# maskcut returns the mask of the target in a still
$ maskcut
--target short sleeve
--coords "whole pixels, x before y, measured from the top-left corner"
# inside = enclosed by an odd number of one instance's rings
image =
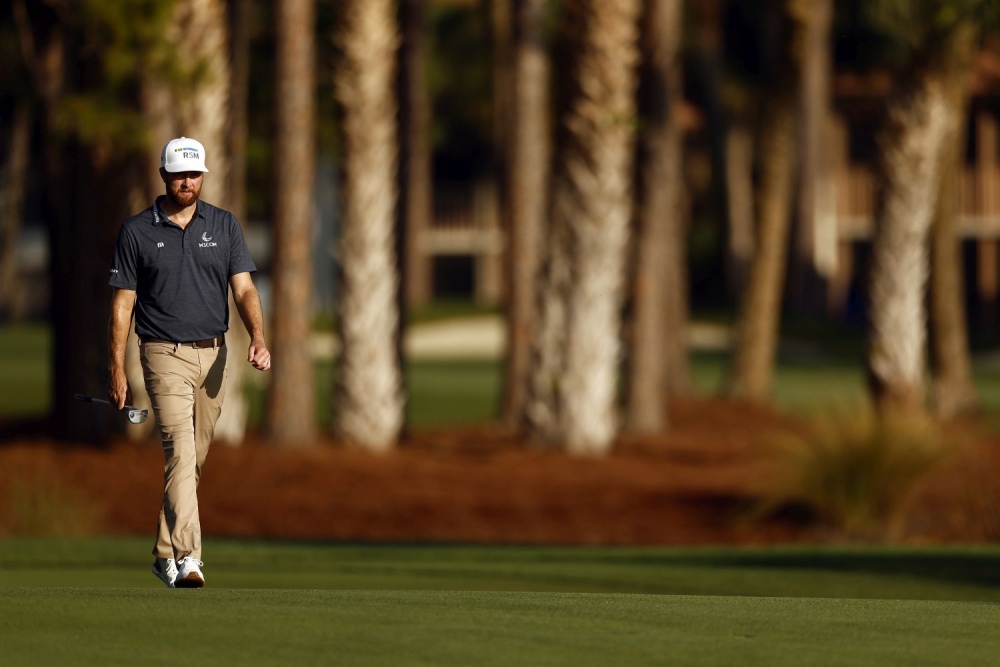
[[[237,274],[247,272],[252,273],[257,271],[244,237],[241,227],[235,216],[229,215],[230,233],[230,247],[229,274],[230,277]]]
[[[135,291],[137,283],[138,247],[133,235],[128,230],[126,225],[122,225],[117,238],[114,255],[110,269],[109,286]]]

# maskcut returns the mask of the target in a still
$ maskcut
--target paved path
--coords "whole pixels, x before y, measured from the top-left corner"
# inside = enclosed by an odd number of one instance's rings
[[[480,359],[491,360],[503,358],[505,348],[505,333],[503,316],[498,315],[453,318],[413,326],[407,333],[404,344],[407,357],[411,359],[428,359],[441,360],[456,359],[469,360]],[[728,350],[730,336],[729,329],[722,325],[695,323],[689,329],[689,344],[693,350]],[[334,334],[326,332],[314,334],[312,341],[313,356],[318,359],[332,359],[339,348],[339,343]]]

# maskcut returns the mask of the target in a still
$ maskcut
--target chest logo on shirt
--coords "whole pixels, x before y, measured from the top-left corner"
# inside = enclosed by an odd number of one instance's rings
[[[163,248],[165,244],[162,242],[158,242],[157,244],[157,248]]]
[[[218,243],[212,242],[212,237],[208,236],[206,231],[201,236],[202,242],[197,245],[203,248],[212,247],[216,247]]]

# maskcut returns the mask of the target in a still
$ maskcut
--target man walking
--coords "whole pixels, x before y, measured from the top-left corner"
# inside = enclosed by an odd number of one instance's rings
[[[125,347],[133,311],[145,383],[161,432],[165,459],[163,504],[160,511],[153,572],[170,587],[196,588],[205,586],[197,488],[223,402],[225,386],[227,354],[225,335],[229,324],[228,291],[230,286],[241,317],[252,339],[246,359],[258,370],[270,369],[270,356],[264,340],[260,299],[249,274],[256,271],[237,219],[230,213],[199,200],[206,167],[204,146],[198,141],[183,137],[171,141],[162,149],[160,175],[167,189],[149,208],[124,222],[118,235],[109,284],[113,287],[112,313],[109,325],[109,398],[120,410],[132,400],[125,372]]]

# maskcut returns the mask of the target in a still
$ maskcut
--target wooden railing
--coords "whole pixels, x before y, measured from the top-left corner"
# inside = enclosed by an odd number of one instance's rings
[[[413,301],[426,301],[432,298],[432,264],[434,257],[452,255],[472,256],[475,262],[474,295],[477,300],[491,303],[500,302],[502,289],[502,256],[505,245],[505,238],[500,221],[499,201],[495,184],[485,179],[473,183],[439,184],[435,187],[433,217],[430,227],[414,230],[416,254],[411,260],[406,279],[413,289],[408,297]]]
[[[966,238],[1000,238],[1000,149],[996,117],[984,111],[976,116],[977,159],[975,164],[966,166],[957,176],[959,233]],[[871,168],[867,165],[842,163],[835,169],[838,234],[842,240],[857,240],[869,238],[872,232],[876,193],[875,181]]]

